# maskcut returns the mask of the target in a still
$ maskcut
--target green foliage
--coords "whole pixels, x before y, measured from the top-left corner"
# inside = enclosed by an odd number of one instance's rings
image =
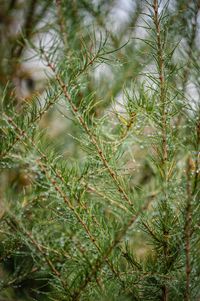
[[[130,3],[126,22],[121,24],[118,33],[111,29],[115,20],[111,19],[114,1],[42,1],[30,1],[27,8],[23,1],[11,1],[7,4],[1,4],[3,17],[0,34],[4,39],[0,57],[1,116],[0,145],[0,206],[1,210],[0,219],[0,299],[8,301],[55,300],[111,300],[116,301],[177,300],[200,300],[199,208],[200,170],[200,102],[198,26],[199,1],[134,1]],[[14,13],[21,13],[24,21],[20,32],[15,34],[2,32],[9,23],[10,31],[15,21]],[[33,68],[33,58],[43,65],[43,78],[25,67],[28,60]]]

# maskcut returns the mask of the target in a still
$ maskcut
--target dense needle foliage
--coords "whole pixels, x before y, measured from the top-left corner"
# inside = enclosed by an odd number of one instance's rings
[[[95,1],[85,0],[47,0],[9,1],[0,0],[0,25],[0,91],[1,95],[0,164],[0,301],[62,300],[143,301],[151,300],[174,301],[200,301],[200,96],[199,0],[172,0],[168,1],[148,0]]]

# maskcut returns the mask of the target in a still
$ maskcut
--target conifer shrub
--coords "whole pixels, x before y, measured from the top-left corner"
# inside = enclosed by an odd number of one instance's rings
[[[1,1],[1,14],[0,35],[1,39],[0,64],[1,114],[0,147],[0,209],[0,301],[60,300],[147,301],[200,300],[200,152],[200,139],[199,20],[200,2],[180,0],[160,1],[156,0],[132,1],[43,0],[15,1]],[[120,20],[122,11],[126,16],[126,20]]]

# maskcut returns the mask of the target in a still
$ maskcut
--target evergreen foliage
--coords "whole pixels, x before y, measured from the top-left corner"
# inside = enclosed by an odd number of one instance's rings
[[[0,36],[2,41],[0,55],[1,122],[0,139],[0,185],[0,301],[60,300],[147,301],[200,300],[200,143],[199,18],[200,4],[199,0],[188,1],[184,0],[165,1],[151,0],[116,1],[62,0],[40,0],[18,1],[0,1],[1,13]],[[120,14],[112,8],[118,5],[122,12],[124,2],[128,3],[125,21],[115,30],[116,20]],[[43,65],[45,76],[34,75],[34,59]],[[21,29],[13,33],[12,28],[18,21]],[[25,67],[30,59],[30,68]]]

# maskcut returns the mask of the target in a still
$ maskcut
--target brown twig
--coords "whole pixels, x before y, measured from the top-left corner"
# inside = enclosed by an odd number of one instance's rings
[[[197,3],[194,13],[194,21],[192,24],[192,30],[191,35],[188,39],[188,46],[189,50],[187,52],[186,50],[187,56],[187,61],[184,69],[183,74],[182,91],[183,97],[186,97],[186,93],[188,80],[191,72],[190,69],[192,64],[193,58],[193,52],[195,44],[195,41],[198,30],[198,16],[200,8],[200,1],[198,0]],[[182,122],[183,114],[179,114],[179,115],[175,124],[176,128],[178,128]],[[189,9],[188,6],[187,9]],[[188,4],[189,6],[189,1]]]
[[[199,171],[200,167],[199,165],[200,159],[200,148],[199,150],[200,146],[200,116],[197,122],[196,129],[196,138],[197,138],[196,142],[196,146],[195,161],[195,171],[194,169],[195,174],[194,179],[194,183],[192,193],[193,195],[196,191],[197,187],[200,174],[200,169]]]
[[[56,0],[56,6],[57,10],[58,22],[60,27],[60,31],[62,35],[63,39],[63,41],[66,48],[67,45],[67,35],[65,27],[65,24],[63,16],[62,7],[62,0]]]
[[[153,19],[156,31],[157,41],[157,50],[158,66],[160,93],[159,97],[160,97],[161,110],[162,120],[162,146],[161,159],[163,170],[163,179],[166,183],[168,177],[167,172],[167,168],[166,164],[168,159],[167,140],[167,123],[166,102],[165,79],[164,64],[164,60],[163,47],[162,43],[161,36],[160,17],[158,11],[159,6],[158,5],[158,0],[154,0],[153,3],[153,7],[154,15]],[[161,300],[164,301],[168,301],[169,295],[169,291],[168,287],[165,283],[162,287],[162,293]],[[164,244],[164,252],[165,260],[167,263],[168,251],[168,246],[167,239]],[[164,191],[164,194],[166,194],[166,191]]]
[[[164,63],[163,48],[161,40],[161,32],[159,16],[158,11],[158,0],[154,0],[153,6],[154,12],[154,19],[153,17],[155,28],[156,26],[157,44],[158,65],[159,72],[160,90],[160,100],[162,108],[162,161],[165,171],[165,168],[166,162],[168,158],[167,143],[167,134],[166,130],[167,124],[167,116],[166,112],[165,95],[165,80],[164,67]],[[165,178],[166,176],[166,170],[165,172]]]
[[[35,12],[37,4],[37,0],[31,0],[29,3],[29,5],[23,28],[22,27],[22,31],[24,35],[24,37],[21,37],[20,42],[18,45],[14,44],[14,46],[12,50],[12,55],[13,53],[14,57],[19,58],[21,55],[23,51],[25,45],[24,38],[29,38],[31,34],[34,29],[34,25],[33,24],[35,16]]]
[[[192,222],[191,215],[191,202],[192,194],[190,180],[191,182],[191,162],[190,157],[187,162],[186,177],[187,175],[187,195],[186,212],[185,231],[185,246],[186,262],[186,266],[185,270],[186,274],[186,285],[184,299],[186,301],[190,301],[190,280],[191,268],[190,257],[190,253],[191,245],[190,247],[191,235],[191,220]]]

